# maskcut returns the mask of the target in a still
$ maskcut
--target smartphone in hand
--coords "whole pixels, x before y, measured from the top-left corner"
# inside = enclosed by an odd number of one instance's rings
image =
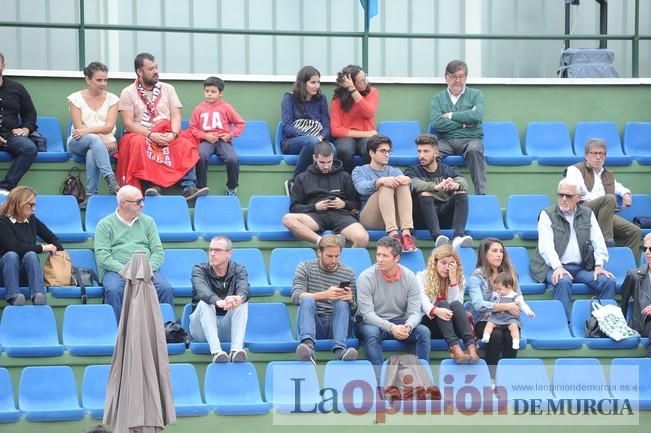
[[[349,281],[343,281],[339,283],[339,288],[347,289],[350,286],[351,282]]]

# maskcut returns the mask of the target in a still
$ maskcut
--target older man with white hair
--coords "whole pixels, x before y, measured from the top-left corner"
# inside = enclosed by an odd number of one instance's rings
[[[565,177],[559,182],[557,192],[558,200],[557,204],[542,210],[539,217],[537,227],[539,235],[537,248],[531,262],[531,274],[538,282],[545,282],[552,287],[554,297],[563,304],[568,320],[570,319],[572,282],[583,283],[596,292],[596,298],[614,299],[616,285],[614,276],[602,267],[608,260],[608,251],[596,218],[591,209],[578,204],[580,197],[578,185]]]
[[[154,285],[160,302],[173,304],[172,286],[159,271],[164,259],[163,249],[155,222],[150,216],[142,214],[144,199],[140,190],[132,185],[125,185],[117,192],[117,200],[118,206],[115,212],[100,220],[96,228],[94,243],[96,258],[105,293],[104,302],[112,306],[118,322],[120,317],[125,280],[118,274],[130,260],[134,252],[145,252],[149,260],[154,273]]]

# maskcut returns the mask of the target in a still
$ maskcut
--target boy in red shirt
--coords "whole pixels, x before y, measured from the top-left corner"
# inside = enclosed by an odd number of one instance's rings
[[[216,154],[220,160],[225,162],[227,173],[227,186],[226,191],[227,195],[236,195],[239,177],[239,161],[236,153],[232,145],[232,139],[240,135],[244,130],[245,122],[235,109],[223,99],[224,81],[217,77],[211,76],[204,81],[204,101],[194,109],[191,117],[189,129],[192,134],[199,142],[199,154],[200,158],[196,165],[197,187],[201,188],[207,186],[208,159],[212,154]]]

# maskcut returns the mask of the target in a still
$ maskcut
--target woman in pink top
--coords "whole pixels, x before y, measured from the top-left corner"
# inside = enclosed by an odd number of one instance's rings
[[[369,162],[367,150],[367,139],[377,134],[375,127],[375,114],[379,100],[379,94],[377,89],[371,87],[364,71],[360,66],[347,65],[338,75],[330,112],[331,133],[333,137],[338,159],[342,161],[344,169],[348,172],[352,172],[354,155],[361,155],[365,163]]]

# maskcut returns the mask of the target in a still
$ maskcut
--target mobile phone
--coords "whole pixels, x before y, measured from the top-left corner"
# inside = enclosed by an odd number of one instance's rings
[[[346,288],[350,286],[351,282],[349,281],[343,281],[339,283],[339,288]]]

